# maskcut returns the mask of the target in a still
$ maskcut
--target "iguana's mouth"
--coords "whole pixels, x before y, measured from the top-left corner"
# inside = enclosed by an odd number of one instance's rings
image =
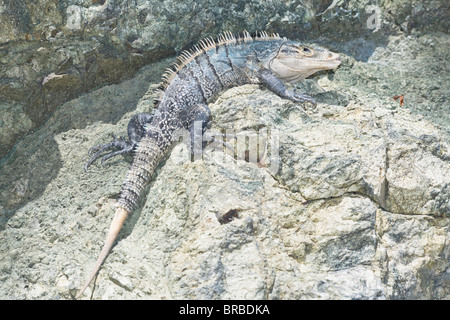
[[[339,56],[338,56],[333,59],[329,59],[317,60],[319,66],[322,65],[323,65],[324,68],[329,69],[333,69],[337,67],[341,64],[341,60]]]
[[[336,59],[330,60],[327,62],[335,64],[336,66],[336,67],[340,65],[341,64],[341,60],[338,58]]]
[[[315,68],[319,70],[321,69],[325,70],[337,68],[341,63],[340,57],[337,57],[333,59],[320,59],[313,61],[312,61],[308,64],[311,66],[311,70],[315,69]],[[299,68],[293,67],[292,70],[302,71],[305,69],[303,66]]]

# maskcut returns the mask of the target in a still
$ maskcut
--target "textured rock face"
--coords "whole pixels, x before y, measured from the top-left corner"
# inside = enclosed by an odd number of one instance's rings
[[[172,1],[146,0],[125,1],[113,0],[27,0],[19,1],[1,0],[0,7],[0,159],[4,157],[21,137],[42,125],[59,105],[83,93],[108,84],[117,83],[132,76],[139,68],[148,63],[173,54],[207,36],[215,36],[224,30],[235,32],[265,30],[298,39],[315,39],[324,35],[338,41],[347,40],[351,47],[346,53],[367,59],[375,45],[372,38],[382,42],[384,35],[399,32],[411,33],[424,30],[439,30],[448,33],[447,0],[420,1],[355,1],[305,0],[287,1],[235,1],[224,3],[212,0]],[[374,9],[380,17],[372,20]],[[373,34],[375,27],[383,31]]]
[[[249,85],[227,91],[211,106],[217,125],[214,129],[251,137],[258,132],[258,158],[255,164],[245,156],[237,160],[216,147],[206,151],[207,159],[190,162],[183,158],[187,147],[182,143],[177,145],[152,182],[147,199],[132,216],[98,278],[94,297],[101,299],[129,298],[272,299],[335,299],[448,298],[448,264],[450,252],[448,242],[450,166],[448,146],[435,126],[403,109],[385,109],[381,105],[369,107],[355,101],[342,105],[319,104],[317,111],[303,109],[255,86]],[[134,84],[126,82],[119,86],[106,87],[62,106],[37,134],[45,136],[39,149],[29,151],[18,160],[4,166],[1,170],[18,171],[12,189],[5,186],[2,192],[4,221],[2,243],[2,298],[70,298],[83,280],[100,248],[127,165],[125,161],[116,158],[107,168],[94,167],[89,174],[83,173],[82,166],[91,145],[108,139],[109,133],[124,127],[131,113],[125,114],[116,126],[98,123],[84,128],[58,131],[57,127],[88,101],[129,88]],[[30,189],[35,179],[47,182],[40,196]],[[148,108],[155,85],[138,105],[138,112]],[[43,168],[59,162],[59,170],[46,180]],[[139,74],[141,81],[155,70],[148,67]],[[39,163],[39,172],[23,169]],[[326,91],[335,95],[334,81]],[[319,83],[326,82],[328,75],[318,78]],[[17,203],[23,203],[17,210],[9,211]],[[279,145],[278,159],[274,148]],[[276,135],[279,143],[271,143]],[[279,160],[280,166],[271,166]]]
[[[210,106],[216,123],[211,130],[237,134],[236,156],[214,144],[206,149],[204,160],[186,161],[186,145],[179,143],[159,169],[140,208],[131,215],[96,281],[94,299],[164,299],[449,299],[450,154],[448,140],[448,67],[442,61],[448,60],[448,38],[444,33],[414,34],[414,30],[428,30],[425,23],[430,17],[397,1],[388,9],[400,13],[397,24],[381,26],[393,32],[395,25],[404,30],[394,36],[376,31],[365,43],[363,37],[341,42],[321,38],[321,43],[341,53],[343,62],[337,71],[319,74],[296,87],[313,95],[319,103],[317,110],[282,99],[254,85],[230,89]],[[121,79],[131,51],[138,60],[153,44],[150,23],[144,14],[135,15],[138,27],[141,20],[147,31],[129,39],[133,48],[114,56],[125,61],[122,66],[81,58],[94,47],[107,56],[126,41],[125,28],[117,28],[115,35],[109,33],[114,16],[118,23],[133,25],[121,13],[124,6],[111,1],[77,2],[89,23],[83,32],[94,37],[104,34],[109,41],[64,43],[64,35],[77,31],[63,29],[53,32],[55,40],[49,43],[12,42],[1,47],[5,63],[15,58],[26,81],[39,80],[58,108],[37,109],[47,121],[21,140],[0,167],[0,299],[71,299],[85,279],[99,253],[130,158],[115,158],[105,168],[94,164],[87,175],[83,170],[89,147],[109,141],[111,134],[124,135],[131,114],[149,111],[160,76],[171,60],[165,60],[143,67],[134,77],[115,85],[104,86],[78,97],[79,93]],[[317,19],[303,14],[309,6],[295,6],[291,1],[289,10],[275,10],[272,16],[252,12],[256,2],[230,4],[243,9],[235,18],[260,28],[261,21],[270,20],[269,26],[297,30],[293,21],[309,22],[313,36]],[[0,85],[23,108],[16,114],[0,113],[16,132],[26,132],[36,120],[21,98],[28,92],[10,68],[1,69],[9,75]],[[320,16],[330,37],[344,36],[344,27],[329,29],[335,22],[365,24],[365,19],[352,17],[358,7],[351,1],[326,10],[331,3],[323,1],[314,10],[325,13]],[[161,36],[162,52],[177,50],[211,26],[202,26],[190,36],[184,27],[185,19]],[[154,8],[138,1],[133,10],[151,15],[163,11],[169,24],[184,12],[181,6],[169,11],[170,3]],[[52,31],[51,24],[67,23],[54,18],[67,8],[47,0],[50,15],[41,15],[35,29]],[[20,19],[2,34],[7,41],[23,39],[27,21]],[[222,7],[212,6],[210,11],[201,10],[207,3],[182,2],[199,16],[218,14]],[[402,93],[406,96],[403,108],[392,96]],[[113,74],[117,77],[104,83],[97,78]],[[443,2],[423,2],[438,8]],[[31,21],[40,10],[29,14]],[[230,29],[241,25],[228,22]],[[13,7],[23,13],[26,7]],[[60,65],[61,73],[52,65]]]

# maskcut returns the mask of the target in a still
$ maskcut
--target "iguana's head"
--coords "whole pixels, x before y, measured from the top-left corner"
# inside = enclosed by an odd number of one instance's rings
[[[303,45],[297,42],[289,41],[284,41],[268,62],[267,66],[281,81],[299,81],[318,71],[323,70],[333,69],[339,66],[341,62],[338,54],[332,52],[322,48]]]

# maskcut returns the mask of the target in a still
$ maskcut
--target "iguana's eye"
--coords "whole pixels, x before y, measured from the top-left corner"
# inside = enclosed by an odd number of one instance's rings
[[[299,49],[299,53],[301,53],[301,54],[306,56],[310,56],[314,54],[314,51],[311,49],[307,47],[301,47],[300,45]]]

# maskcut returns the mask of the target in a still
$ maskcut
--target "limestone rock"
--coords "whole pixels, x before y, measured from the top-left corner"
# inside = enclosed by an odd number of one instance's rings
[[[179,142],[157,171],[139,208],[131,215],[97,278],[93,299],[449,299],[450,154],[448,140],[448,66],[442,62],[448,60],[448,36],[440,32],[421,34],[412,31],[429,30],[425,23],[433,16],[440,23],[443,10],[425,14],[430,7],[441,8],[446,1],[435,1],[419,10],[398,1],[380,4],[386,16],[380,32],[360,28],[366,21],[357,15],[369,2],[295,1],[263,5],[259,2],[233,3],[229,9],[206,2],[186,2],[173,9],[169,1],[151,11],[153,1],[138,1],[130,13],[117,1],[60,1],[61,7],[45,0],[48,15],[43,14],[27,0],[22,7],[12,1],[1,4],[1,14],[22,16],[15,20],[2,19],[2,66],[1,95],[1,120],[7,137],[17,136],[35,130],[21,139],[0,165],[0,299],[72,299],[90,270],[100,250],[114,210],[114,205],[131,157],[115,157],[104,167],[94,164],[86,174],[83,169],[89,147],[111,140],[111,134],[124,135],[131,114],[152,110],[152,100],[163,70],[170,65],[171,58],[134,70],[158,56],[179,50],[193,40],[229,27],[235,31],[248,27],[258,29],[267,22],[268,29],[298,36],[299,25],[314,33],[319,24],[333,36],[317,40],[341,53],[343,62],[337,71],[318,74],[296,87],[313,95],[319,103],[317,109],[287,101],[253,84],[227,90],[210,106],[215,122],[213,131],[237,135],[235,153],[215,144],[208,147],[202,160],[188,161],[186,144]],[[67,28],[65,5],[81,6],[87,24],[83,30]],[[203,24],[221,15],[228,17],[239,10],[237,17]],[[392,96],[403,93],[406,101],[402,107]],[[41,103],[44,98],[53,100],[53,105]],[[153,24],[152,16],[159,18],[160,24]],[[402,13],[394,24],[395,12]],[[88,299],[92,285],[83,297]],[[31,25],[38,31],[31,34]]]
[[[247,158],[238,159],[220,148],[209,148],[205,153],[205,159],[191,162],[184,158],[187,146],[180,142],[156,175],[141,209],[134,213],[99,275],[94,297],[101,299],[127,298],[264,299],[333,299],[448,298],[448,211],[445,202],[450,177],[447,145],[432,124],[404,110],[373,109],[352,101],[346,106],[319,104],[318,110],[304,109],[252,84],[227,91],[211,106],[217,125],[211,130],[262,133],[257,148],[270,147],[266,159],[253,163]],[[39,197],[25,203],[8,216],[8,206],[17,205],[17,200],[4,206],[3,212],[7,214],[1,241],[9,259],[2,261],[3,298],[70,298],[81,283],[97,255],[113,211],[112,207],[127,167],[126,161],[115,159],[105,168],[94,166],[88,175],[82,169],[88,148],[99,138],[107,140],[109,131],[117,130],[106,123],[55,133],[53,142],[43,142],[49,152],[59,152],[62,163]],[[66,104],[55,114],[53,123],[61,122],[72,109],[84,105],[84,97]],[[275,149],[269,140],[278,130],[280,166],[275,171],[271,166]],[[138,112],[148,107],[155,88],[153,85],[138,105]],[[28,158],[42,165],[50,159],[36,149]],[[420,142],[423,137],[433,137],[441,151]],[[122,86],[114,86],[92,93],[98,97],[107,92],[118,92]],[[232,218],[221,223],[216,217],[235,210]],[[25,195],[28,183],[23,172],[21,192]],[[117,123],[124,128],[128,118],[128,113]],[[49,125],[36,134],[43,134],[55,125]],[[17,164],[13,162],[1,169],[14,168]],[[410,164],[424,162],[421,166],[411,168]],[[424,184],[411,182],[426,179]],[[3,197],[10,192],[5,187]],[[141,73],[152,73],[151,68]]]
[[[408,34],[424,30],[438,30],[448,33],[447,0],[415,1],[413,5],[409,1],[399,0],[392,2],[374,1],[342,1],[314,0],[277,1],[263,2],[254,0],[228,3],[212,0],[199,1],[195,0],[183,1],[136,0],[132,3],[115,0],[64,0],[60,1],[40,0],[24,0],[19,1],[0,1],[0,79],[0,159],[5,157],[20,138],[42,125],[59,105],[93,89],[130,78],[144,65],[162,58],[172,56],[203,38],[217,35],[225,30],[237,33],[246,30],[253,32],[265,30],[301,40],[316,39],[324,35],[337,41],[348,41],[341,51],[360,59],[366,60],[377,47],[376,43],[387,41],[385,36],[400,30]],[[377,15],[381,32],[374,31],[373,15]],[[444,50],[449,46],[441,42],[441,46]],[[433,87],[425,87],[433,93]]]

